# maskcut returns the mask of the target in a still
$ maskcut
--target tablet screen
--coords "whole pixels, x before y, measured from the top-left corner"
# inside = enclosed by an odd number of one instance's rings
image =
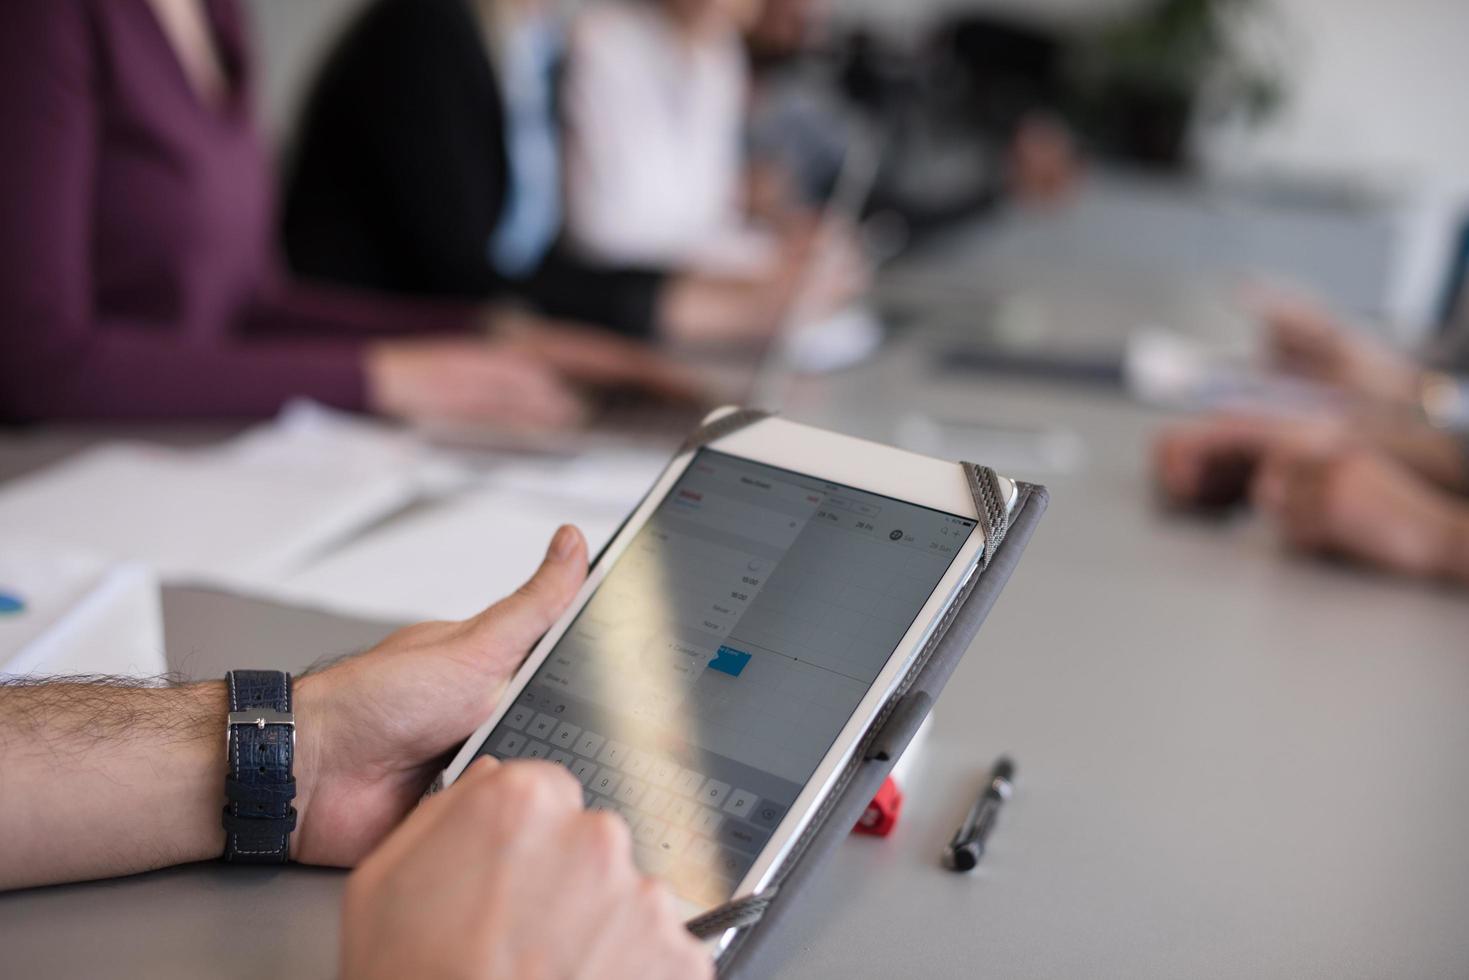
[[[582,783],[589,807],[617,810],[629,819],[639,865],[666,878],[683,898],[706,907],[728,900],[893,653],[974,528],[969,519],[705,449],[696,457],[630,544],[479,751],[501,758],[546,758],[569,767]]]

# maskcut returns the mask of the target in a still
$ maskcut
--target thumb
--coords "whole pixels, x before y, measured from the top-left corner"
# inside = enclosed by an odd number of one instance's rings
[[[573,525],[562,525],[553,537],[543,561],[532,577],[511,595],[482,612],[477,618],[477,628],[488,631],[488,638],[500,649],[523,656],[569,605],[587,575],[587,544],[581,532]]]

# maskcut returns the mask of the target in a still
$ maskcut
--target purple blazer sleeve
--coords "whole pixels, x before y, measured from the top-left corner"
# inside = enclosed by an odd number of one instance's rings
[[[483,318],[481,306],[463,301],[413,297],[313,281],[294,280],[283,273],[277,276],[273,285],[243,313],[239,326],[243,335],[258,340],[285,337],[368,340],[409,335],[462,335],[477,328]]]
[[[82,0],[8,0],[0,5],[0,419],[103,417],[257,416],[270,414],[292,396],[308,396],[342,408],[363,408],[365,401],[362,348],[365,337],[414,326],[397,316],[403,312],[282,288],[240,310],[225,323],[141,322],[98,311],[93,269],[94,178],[99,144],[98,72],[89,16]],[[464,322],[447,311],[429,318],[431,329]]]

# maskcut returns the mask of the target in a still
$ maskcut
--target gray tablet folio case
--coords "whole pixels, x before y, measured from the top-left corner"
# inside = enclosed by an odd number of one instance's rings
[[[837,783],[774,876],[774,884],[759,894],[728,903],[690,922],[689,929],[704,937],[732,928],[740,929],[720,960],[718,974],[725,980],[768,976],[775,947],[771,940],[799,927],[800,893],[838,844],[850,832],[913,737],[997,599],[1046,508],[1049,496],[1043,486],[1021,483],[1014,508],[1006,512],[994,472],[985,466],[963,463],[987,539],[981,566],[935,631],[893,697],[877,718]],[[767,413],[743,409],[717,417],[691,436],[682,449],[694,449],[765,417]],[[940,852],[936,843],[934,860],[937,867]]]

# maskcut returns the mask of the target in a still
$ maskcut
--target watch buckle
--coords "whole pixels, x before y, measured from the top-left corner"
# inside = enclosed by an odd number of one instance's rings
[[[243,711],[232,711],[228,713],[228,725],[251,725],[263,730],[268,725],[285,725],[294,728],[295,722],[293,713],[276,711],[272,709],[248,709]]]

